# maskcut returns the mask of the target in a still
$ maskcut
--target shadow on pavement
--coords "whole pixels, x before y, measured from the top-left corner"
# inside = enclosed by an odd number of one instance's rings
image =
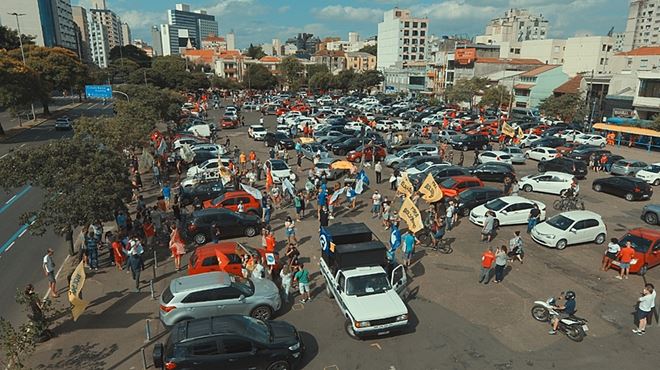
[[[298,368],[302,369],[306,367],[318,354],[319,348],[318,344],[315,338],[310,333],[306,332],[298,332],[305,346],[305,352],[301,361]]]
[[[85,344],[79,344],[73,345],[67,353],[64,349],[55,349],[49,360],[50,364],[41,364],[36,369],[72,369],[101,370],[107,368],[106,364],[104,360],[118,350],[118,345],[114,344],[100,349],[100,344],[96,343],[92,344],[88,342]]]

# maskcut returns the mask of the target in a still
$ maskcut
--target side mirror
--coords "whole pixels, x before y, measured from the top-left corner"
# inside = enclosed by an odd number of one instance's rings
[[[336,286],[336,290],[340,292],[342,291],[341,285],[337,284]]]
[[[570,230],[571,231],[569,232],[576,233],[577,230],[575,228],[571,228]]]
[[[240,302],[246,301],[245,300],[245,295],[241,294],[238,299]]]

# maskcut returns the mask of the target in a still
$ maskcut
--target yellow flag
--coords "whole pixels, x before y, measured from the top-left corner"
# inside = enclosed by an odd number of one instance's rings
[[[84,269],[84,264],[82,260],[74,271],[71,277],[69,289],[68,294],[68,299],[72,306],[71,313],[72,311],[73,320],[77,321],[78,318],[84,311],[89,304],[89,302],[85,301],[80,298],[80,294],[82,291],[86,277]]]
[[[423,194],[422,198],[428,202],[431,203],[439,201],[443,196],[441,189],[436,182],[431,173],[429,173],[418,191]]]
[[[517,138],[522,139],[524,137],[524,133],[522,129],[523,128],[518,127],[517,134]]]
[[[502,125],[501,132],[507,136],[511,137],[515,136],[515,129],[507,123],[506,122]]]
[[[402,173],[401,180],[398,186],[397,191],[404,194],[408,196],[411,196],[414,192],[414,187],[408,178],[407,174],[406,173]]]
[[[415,205],[407,196],[405,200],[399,211],[399,217],[404,220],[408,224],[408,228],[411,232],[415,233],[423,228],[423,224],[421,214],[419,210]]]
[[[301,144],[306,144],[315,142],[315,138],[301,137],[299,140]]]

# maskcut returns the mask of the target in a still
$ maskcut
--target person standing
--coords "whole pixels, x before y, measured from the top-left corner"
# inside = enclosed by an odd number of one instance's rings
[[[140,274],[142,269],[142,265],[143,265],[141,256],[138,250],[138,243],[130,243],[131,247],[128,252],[129,256],[128,257],[128,265],[130,270],[132,274],[132,277],[135,281],[135,292],[140,292]]]
[[[175,264],[175,270],[179,271],[181,267],[181,258],[185,253],[185,244],[177,228],[176,224],[173,224],[171,228],[170,239],[169,245]]]
[[[495,219],[494,215],[491,211],[487,211],[485,216],[484,223],[481,233],[482,237],[481,241],[485,241],[489,242],[492,241],[493,236],[495,232]]]
[[[166,210],[170,210],[171,189],[169,184],[165,182],[161,190],[165,203]]]
[[[380,161],[377,161],[375,165],[374,164],[374,168],[376,179],[376,183],[379,184],[381,183],[382,177],[382,165]]]
[[[321,227],[327,227],[329,222],[329,213],[328,209],[326,205],[324,205],[320,208],[319,215],[319,222]]]
[[[98,242],[95,236],[93,231],[90,231],[85,238],[85,245],[86,251],[88,258],[89,263],[89,267],[95,271],[98,271]]]
[[[509,248],[510,252],[508,254],[512,262],[514,257],[516,259],[522,264],[523,264],[524,253],[523,248],[523,241],[520,235],[520,231],[515,231],[514,236],[509,242]]]
[[[376,218],[380,215],[381,203],[382,197],[378,191],[379,190],[375,190],[374,194],[372,196],[372,208],[371,212],[372,214],[372,218]]]
[[[630,241],[627,241],[625,246],[620,250],[619,255],[619,261],[620,273],[615,277],[618,279],[628,279],[630,265],[633,258],[635,254],[635,250],[632,246]]]
[[[299,292],[302,296],[301,303],[305,303],[311,300],[310,294],[309,281],[309,272],[304,268],[304,264],[301,263],[298,268],[298,271],[294,275],[294,280],[298,282]]]
[[[656,293],[653,284],[647,283],[644,288],[642,292],[642,296],[638,299],[638,303],[636,313],[636,318],[638,321],[638,327],[632,330],[635,333],[640,336],[645,334],[645,330],[648,319],[655,304]]]
[[[507,263],[508,256],[507,251],[508,253],[507,247],[503,245],[496,250],[495,255],[495,283],[500,283],[504,277],[504,273]]]
[[[540,220],[540,210],[537,204],[535,203],[532,209],[531,208],[528,218],[527,231],[528,235]]]
[[[52,248],[48,248],[46,253],[43,258],[42,267],[46,276],[48,279],[49,289],[51,293],[51,297],[56,298],[58,297],[56,286],[55,269],[55,264],[53,258],[54,251]]]
[[[618,255],[621,250],[619,243],[617,238],[612,238],[608,244],[607,249],[603,258],[602,271],[608,271],[611,266],[612,262],[616,260]]]
[[[477,166],[479,163],[479,155],[480,153],[478,148],[475,148],[474,151],[474,158],[472,166]]]
[[[455,212],[455,208],[454,201],[450,200],[447,208],[446,209],[446,219],[447,231],[451,231],[452,227],[453,229],[453,224]]]
[[[295,222],[290,216],[287,216],[284,226],[285,226],[285,233],[287,237],[288,243],[298,243],[298,241],[296,237],[296,233]]]
[[[480,274],[479,283],[485,282],[483,284],[489,284],[490,276],[493,264],[495,260],[495,255],[493,252],[492,247],[490,247],[482,254],[481,261]]]
[[[418,241],[412,232],[409,231],[404,234],[403,238],[404,250],[403,248],[404,258],[404,265],[406,268],[410,267],[412,259],[414,255],[414,248]]]
[[[289,301],[289,299],[293,275],[291,269],[289,265],[285,265],[280,272],[280,276],[282,289],[283,300],[286,305]]]

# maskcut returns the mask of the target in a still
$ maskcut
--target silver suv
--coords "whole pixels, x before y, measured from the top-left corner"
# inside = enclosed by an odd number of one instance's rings
[[[203,318],[229,314],[235,314],[248,315],[261,320],[269,320],[272,316],[281,306],[281,301],[277,286],[271,281],[267,279],[247,279],[223,272],[210,272],[188,276],[173,279],[161,295],[159,316],[164,325],[169,327],[183,320]]]

